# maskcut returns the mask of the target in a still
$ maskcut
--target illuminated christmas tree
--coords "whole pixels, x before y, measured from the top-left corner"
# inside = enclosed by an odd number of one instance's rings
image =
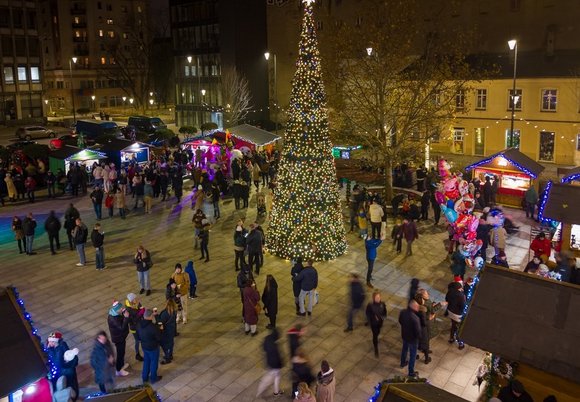
[[[312,259],[317,261],[335,259],[346,251],[346,241],[336,176],[336,171],[329,134],[325,92],[321,74],[320,58],[314,25],[312,0],[302,0],[305,4],[299,47],[299,56],[297,62],[297,69],[292,82],[292,91],[285,140],[278,173],[277,186],[274,191],[274,199],[267,238],[267,247],[272,254],[284,258],[292,258],[301,257],[305,260]]]

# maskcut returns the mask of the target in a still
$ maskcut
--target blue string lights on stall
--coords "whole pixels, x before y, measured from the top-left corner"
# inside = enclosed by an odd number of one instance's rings
[[[543,214],[544,214],[544,210],[548,200],[553,183],[552,181],[548,181],[544,190],[542,193],[538,210],[538,220],[542,223],[554,224],[553,223],[554,221],[548,218],[545,218]]]
[[[32,318],[30,314],[26,310],[24,305],[24,301],[20,297],[18,292],[15,288],[11,287],[9,288],[12,292],[21,310],[23,316],[26,320],[31,329],[31,333],[38,341],[46,357],[48,372],[48,378],[49,380],[53,378],[57,375],[57,368],[51,360],[49,355],[47,354],[46,345],[43,344],[41,339],[38,334],[38,330],[34,327]]]
[[[532,172],[522,165],[516,162],[508,157],[506,157],[504,153],[500,152],[471,165],[465,168],[466,172],[480,166],[486,164],[490,162],[497,157],[500,156],[508,161],[520,170],[535,179],[538,176]]]

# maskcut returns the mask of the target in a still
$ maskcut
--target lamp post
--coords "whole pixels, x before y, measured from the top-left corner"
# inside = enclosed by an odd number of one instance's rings
[[[92,103],[92,107],[94,112],[96,108],[95,101],[96,97],[97,96],[93,95],[91,97]]]
[[[130,97],[129,102],[132,108],[133,104],[134,100],[135,99],[131,98]]]
[[[514,56],[513,79],[513,86],[511,98],[511,123],[509,136],[509,140],[508,144],[510,148],[513,147],[514,127],[515,109],[515,105],[518,98],[516,95],[516,84],[517,62],[517,40],[513,39],[508,41],[508,45],[510,49],[514,51]]]
[[[274,68],[273,74],[274,96],[274,100],[273,104],[275,109],[275,128],[276,136],[278,133],[278,103],[277,80],[277,58],[275,53],[265,52],[264,55],[267,63],[272,55],[273,61],[273,70]]]
[[[75,105],[74,88],[73,79],[72,66],[73,62],[75,65],[77,61],[77,57],[72,57],[69,61],[69,67],[71,83],[72,106],[73,108],[73,122],[76,122],[76,109]]]

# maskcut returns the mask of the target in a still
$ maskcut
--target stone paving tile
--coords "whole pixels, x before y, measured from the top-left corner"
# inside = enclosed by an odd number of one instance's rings
[[[115,218],[100,221],[105,233],[106,270],[98,273],[94,268],[94,250],[87,244],[88,265],[79,269],[77,253],[68,250],[66,235],[61,233],[62,250],[56,256],[50,256],[46,234],[39,235],[35,240],[36,256],[19,255],[8,226],[11,216],[32,212],[37,216],[46,216],[46,211],[54,208],[60,216],[71,200],[67,199],[26,204],[0,209],[0,285],[12,284],[18,288],[43,338],[54,330],[60,330],[71,347],[81,349],[78,373],[83,395],[97,391],[88,362],[95,332],[106,327],[107,311],[113,300],[139,290],[131,257],[139,243],[151,250],[154,265],[151,272],[153,295],[142,298],[145,306],[162,308],[164,301],[164,288],[176,262],[194,261],[199,281],[198,298],[189,302],[189,323],[179,326],[180,337],[176,338],[174,363],[159,367],[163,380],[155,386],[164,401],[240,401],[271,400],[271,388],[259,399],[255,399],[257,384],[264,371],[261,345],[267,321],[263,315],[258,325],[260,334],[254,338],[244,335],[240,318],[241,308],[233,265],[232,232],[238,219],[246,215],[248,224],[256,218],[255,206],[244,213],[233,211],[231,202],[227,201],[222,209],[222,217],[211,229],[209,245],[211,260],[208,264],[197,261],[199,251],[193,249],[190,201],[187,196],[178,207],[172,202],[155,202],[153,213],[131,212],[126,220]],[[263,273],[257,277],[258,289],[262,290],[267,272],[275,276],[279,286],[279,328],[284,331],[299,320],[308,326],[303,345],[316,371],[321,359],[327,359],[335,369],[337,381],[337,401],[365,401],[381,379],[406,373],[398,367],[401,342],[397,318],[399,310],[405,307],[410,279],[417,276],[429,290],[434,300],[443,300],[450,275],[442,243],[447,234],[443,223],[437,227],[423,222],[419,224],[421,238],[414,247],[414,255],[408,258],[394,253],[388,240],[379,248],[373,283],[382,291],[389,313],[380,340],[381,357],[377,360],[373,355],[370,330],[363,325],[364,317],[361,312],[355,320],[355,330],[348,334],[343,333],[348,301],[347,274],[354,270],[364,276],[366,272],[364,241],[351,233],[347,235],[349,246],[348,253],[337,261],[316,264],[320,277],[320,304],[315,306],[313,316],[297,319],[294,310],[288,262],[266,254]],[[468,346],[463,352],[446,342],[450,322],[441,316],[432,331],[439,336],[432,339],[433,361],[428,366],[418,361],[417,370],[432,383],[474,402],[478,396],[477,387],[472,386],[473,376],[484,354]],[[510,265],[521,269],[528,256],[529,226],[522,225],[521,233],[508,237]],[[133,339],[130,335],[126,344],[131,376],[116,379],[118,387],[139,385],[141,363],[134,360]],[[88,199],[84,197],[74,201],[89,229],[95,221]],[[286,367],[282,372],[282,388],[289,392],[290,372]],[[282,335],[281,352],[288,365],[288,349],[286,337]],[[521,211],[513,211],[512,216],[521,217]]]

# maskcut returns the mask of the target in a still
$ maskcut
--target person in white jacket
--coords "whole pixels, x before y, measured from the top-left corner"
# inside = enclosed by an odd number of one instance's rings
[[[381,239],[381,228],[382,220],[384,213],[382,206],[377,203],[376,199],[373,199],[369,209],[370,220],[372,228],[372,239]]]

